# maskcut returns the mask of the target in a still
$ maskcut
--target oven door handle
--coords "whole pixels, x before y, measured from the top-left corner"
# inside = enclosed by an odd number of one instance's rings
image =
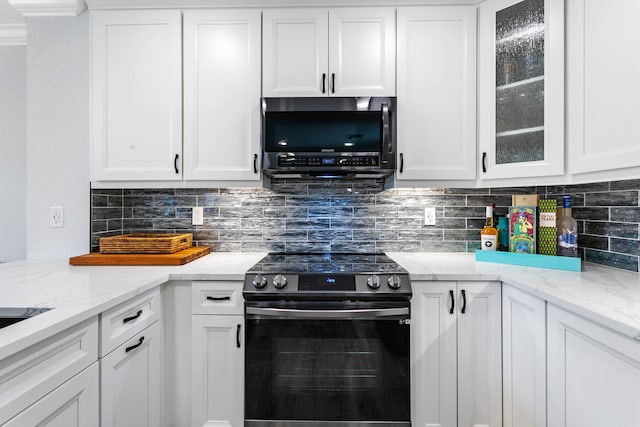
[[[374,309],[356,309],[334,310],[320,310],[290,309],[275,308],[253,307],[246,307],[246,314],[253,315],[285,318],[344,319],[355,319],[362,318],[383,317],[404,316],[409,315],[409,307]]]

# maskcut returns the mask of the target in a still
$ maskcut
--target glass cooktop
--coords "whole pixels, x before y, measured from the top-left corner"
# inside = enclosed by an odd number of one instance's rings
[[[303,273],[307,272],[316,273],[352,273],[356,274],[379,273],[408,274],[408,272],[384,253],[270,253],[249,270],[247,274],[268,273]]]

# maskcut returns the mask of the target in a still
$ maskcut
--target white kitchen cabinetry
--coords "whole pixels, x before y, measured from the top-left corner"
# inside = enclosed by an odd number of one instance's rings
[[[99,379],[97,361],[92,365],[63,384],[6,423],[2,424],[2,427],[18,427],[35,426],[58,427],[85,427],[98,425],[98,385]]]
[[[638,396],[640,392],[640,342],[627,337],[549,304],[548,311],[548,427],[596,427],[605,426],[630,427],[638,425]]]
[[[502,327],[503,347],[502,351],[503,371],[503,419],[504,427],[546,427],[546,305],[545,301],[507,285],[503,285],[502,292]]]
[[[101,359],[101,427],[114,426],[126,427],[130,426],[151,427],[163,426],[162,392],[163,388],[162,369],[162,330],[159,321],[150,326]]]
[[[241,297],[242,282],[204,281],[193,282],[192,289],[191,398],[191,427],[215,426],[241,427],[244,422],[243,410],[244,370],[244,330],[243,301]]]
[[[476,179],[476,6],[452,6],[448,7],[414,7],[398,8],[397,59],[397,75],[398,111],[402,111],[397,118],[398,127],[397,132],[399,157],[397,180]]]
[[[129,11],[95,11],[91,13],[91,175],[93,181],[134,180],[140,181],[157,180],[182,180],[182,99],[181,12],[177,10],[153,10]]]
[[[478,53],[478,140],[481,172],[480,180],[511,178],[534,178],[544,176],[561,176],[564,172],[564,2],[549,0],[488,0],[479,4]]]
[[[571,174],[632,167],[640,165],[640,141],[637,136],[640,132],[638,94],[640,90],[640,57],[637,53],[640,28],[637,24],[637,18],[640,14],[640,2],[633,0],[613,0],[606,2],[592,2],[584,0],[568,0],[566,4],[567,10],[567,135],[569,151],[568,167]]]
[[[162,407],[163,395],[163,335],[160,290],[156,289],[111,309],[101,315],[101,328],[102,332],[100,365],[101,379],[100,389],[101,403],[100,419],[102,427],[127,427],[132,425],[144,427],[163,426],[163,411]]]
[[[263,97],[329,96],[395,96],[395,8],[356,8],[315,9],[311,8],[264,10],[263,15]]]
[[[98,352],[98,318],[93,318],[0,361],[0,425],[17,426],[39,425],[45,421],[55,426],[98,425],[98,407],[97,368],[96,363]],[[94,368],[86,369],[93,364]]]
[[[238,10],[185,10],[183,19],[184,36],[184,179],[189,180],[223,180],[256,181],[260,179],[258,156],[260,148],[261,21],[260,11],[248,9]]]
[[[412,421],[414,426],[470,427],[478,425],[493,427],[502,426],[501,387],[501,295],[499,282],[467,282],[413,281],[412,316]]]

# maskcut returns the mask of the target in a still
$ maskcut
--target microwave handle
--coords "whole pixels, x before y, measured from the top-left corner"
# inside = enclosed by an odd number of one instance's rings
[[[386,103],[382,103],[381,107],[382,121],[382,129],[383,147],[386,147],[388,154],[391,154],[393,149],[391,140],[390,136],[389,111],[388,105]]]

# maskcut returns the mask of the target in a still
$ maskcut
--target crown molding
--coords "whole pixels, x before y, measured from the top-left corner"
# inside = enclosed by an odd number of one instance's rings
[[[32,16],[76,16],[86,9],[86,4],[84,0],[8,0],[9,3],[19,12],[25,17]]]
[[[18,24],[0,24],[0,46],[18,46],[27,44],[27,37],[26,24],[22,23]]]
[[[251,8],[294,7],[331,7],[354,6],[404,6],[427,5],[473,5],[482,0],[86,0],[89,10],[130,9],[137,9],[174,8],[180,9],[230,7]]]

